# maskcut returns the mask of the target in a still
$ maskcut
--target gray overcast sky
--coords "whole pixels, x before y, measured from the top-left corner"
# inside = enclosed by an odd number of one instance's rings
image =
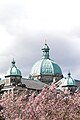
[[[12,59],[14,58],[16,62],[17,67],[21,70],[23,76],[25,76],[25,77],[30,73],[32,66],[37,60],[41,59],[42,53],[41,49],[44,44],[45,38],[47,41],[48,46],[49,44],[50,50],[50,58],[55,60],[62,69],[64,75],[66,75],[69,70],[71,71],[73,77],[77,79],[80,79],[80,0],[0,0],[0,76],[5,75],[8,69],[10,68]]]

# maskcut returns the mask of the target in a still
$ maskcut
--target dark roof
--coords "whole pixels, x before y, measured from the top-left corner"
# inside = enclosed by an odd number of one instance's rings
[[[80,80],[76,80],[75,78],[75,80],[77,87],[80,87]]]
[[[41,90],[42,90],[45,85],[46,87],[46,84],[38,80],[34,80],[23,78],[21,80],[23,85],[24,83],[28,89]]]
[[[43,87],[47,85],[46,84],[38,80],[34,80],[23,78],[21,78],[22,85],[23,84],[25,84],[28,89],[41,90],[42,90]],[[5,84],[5,78],[4,80],[0,80],[0,85]]]

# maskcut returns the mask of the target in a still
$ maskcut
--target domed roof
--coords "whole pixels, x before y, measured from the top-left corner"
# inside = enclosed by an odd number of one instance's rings
[[[64,79],[63,77],[63,81],[62,79],[63,83],[62,86],[65,87],[72,86],[76,86],[75,80],[72,78],[70,72],[68,73],[68,77]]]
[[[59,64],[57,64],[52,60],[49,58],[49,48],[47,44],[45,42],[45,44],[42,49],[43,52],[42,59],[36,62],[33,66],[30,74],[32,75],[30,76],[44,75],[58,75],[56,74],[62,75],[62,73],[61,68],[57,65]]]
[[[21,73],[21,71],[15,66],[15,62],[13,58],[12,65],[12,67],[8,70],[6,76],[22,76]]]
[[[32,68],[31,75],[34,76],[42,74],[51,75],[61,74],[62,76],[62,72],[59,66],[53,61],[49,59],[43,59],[41,60],[40,60],[34,64],[34,66]]]

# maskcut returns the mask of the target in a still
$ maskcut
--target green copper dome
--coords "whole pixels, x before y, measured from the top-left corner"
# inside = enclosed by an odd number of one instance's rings
[[[12,67],[7,71],[7,75],[5,76],[22,76],[21,73],[21,71],[16,67],[14,59],[13,59],[12,63]]]
[[[65,87],[72,86],[76,86],[75,80],[72,78],[70,73],[68,73],[68,77],[64,79],[63,77],[64,81],[63,79],[63,85],[61,86]]]
[[[30,74],[32,75],[30,76],[44,75],[58,75],[56,74],[61,75],[62,75],[62,73],[61,68],[57,65],[59,64],[57,64],[52,60],[49,58],[49,48],[47,44],[45,42],[45,44],[42,49],[43,52],[42,59],[36,62],[33,66]]]

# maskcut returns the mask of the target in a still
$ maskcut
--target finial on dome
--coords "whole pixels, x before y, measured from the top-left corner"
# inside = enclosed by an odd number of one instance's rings
[[[13,57],[12,66],[15,66],[15,62]]]
[[[71,74],[69,69],[68,76],[69,78],[71,75]]]

